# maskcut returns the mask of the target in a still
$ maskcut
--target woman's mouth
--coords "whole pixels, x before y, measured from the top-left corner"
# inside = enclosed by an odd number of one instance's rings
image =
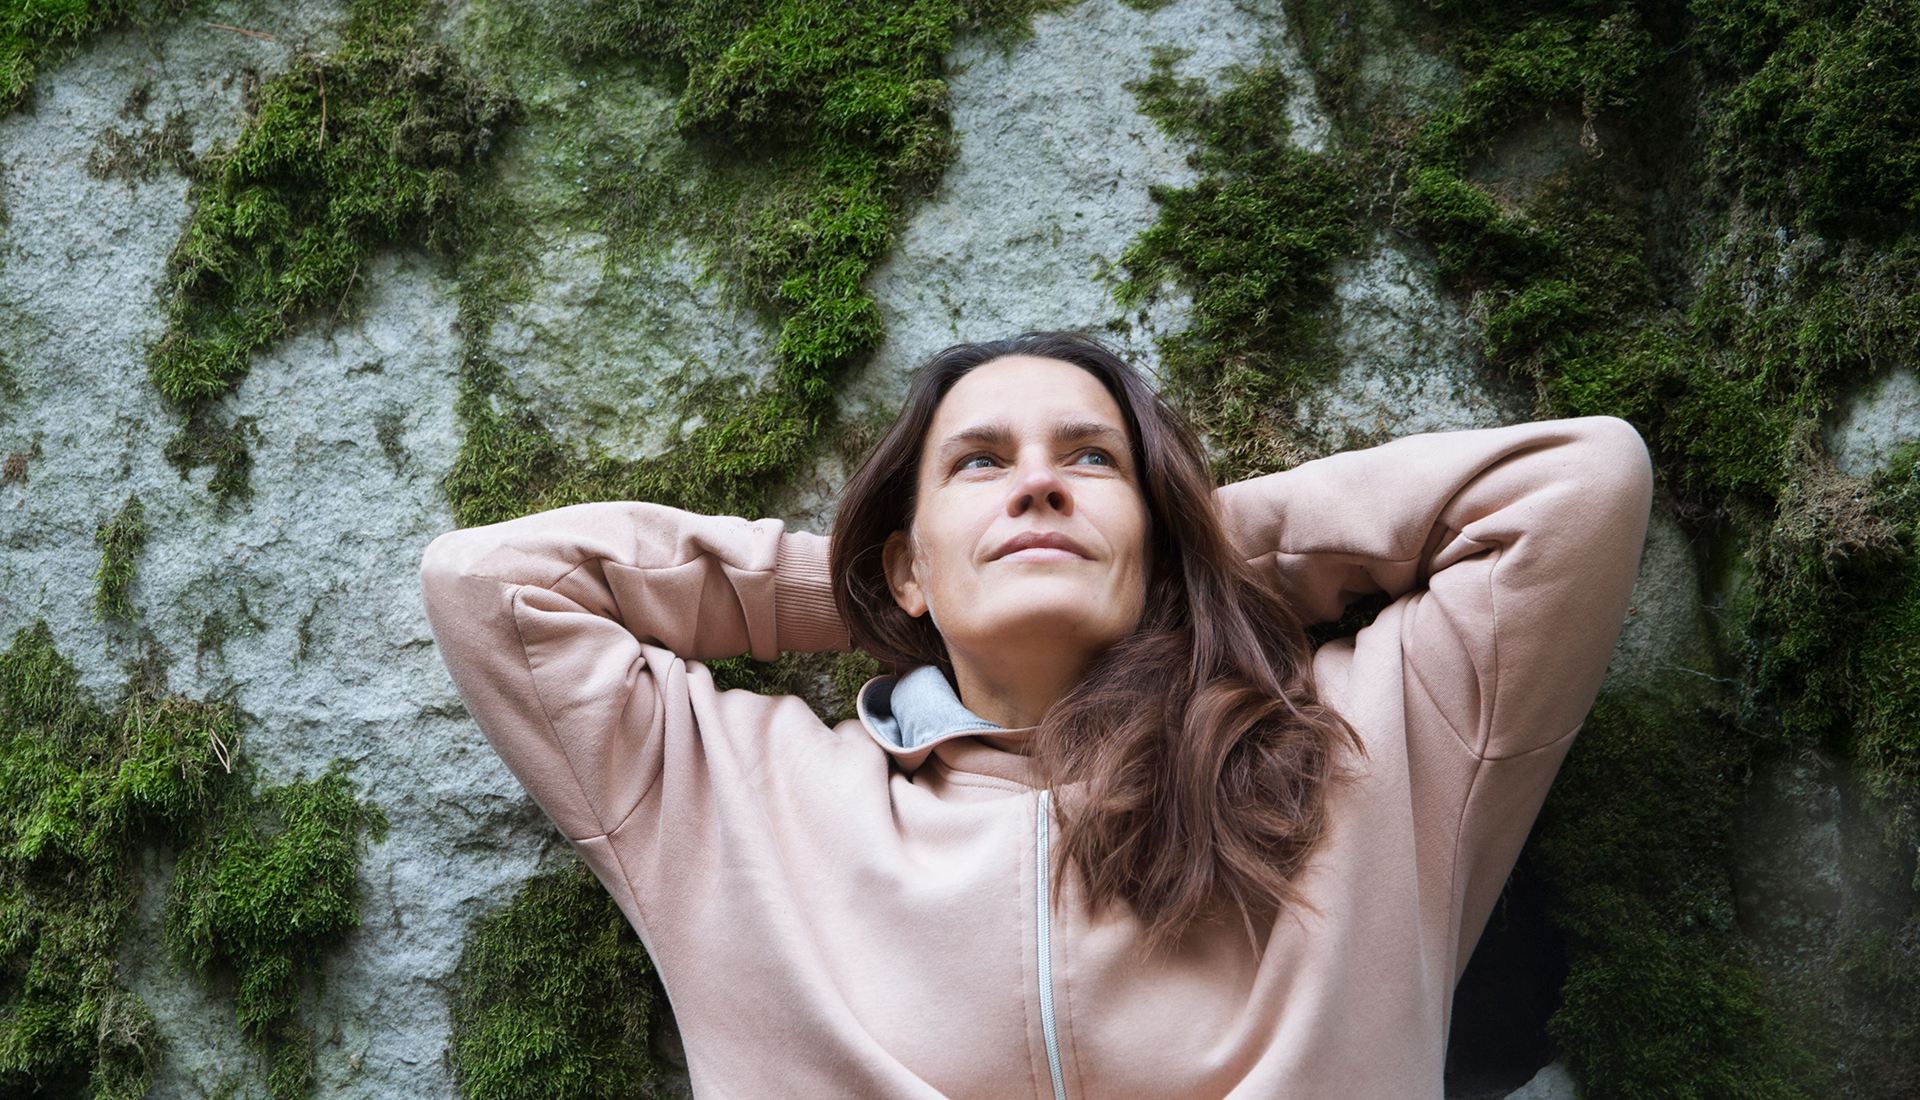
[[[1092,555],[1078,542],[1058,532],[1023,532],[1004,543],[989,557],[989,561],[1052,562],[1090,559]]]

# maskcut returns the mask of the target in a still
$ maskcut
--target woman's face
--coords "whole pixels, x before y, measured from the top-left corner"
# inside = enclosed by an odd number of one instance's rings
[[[916,507],[911,529],[889,538],[885,553],[890,585],[898,604],[914,617],[930,612],[957,664],[1045,646],[1088,662],[1136,628],[1144,607],[1147,564],[1144,559],[1149,523],[1123,415],[1116,401],[1094,375],[1067,362],[1011,356],[982,365],[961,378],[941,401],[922,447]]]

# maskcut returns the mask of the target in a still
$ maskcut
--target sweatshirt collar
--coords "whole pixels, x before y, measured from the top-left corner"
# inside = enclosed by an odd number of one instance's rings
[[[1002,732],[1003,728],[968,711],[938,666],[924,665],[900,677],[885,676],[874,679],[863,688],[858,699],[858,714],[880,742],[897,754],[910,753],[957,735]]]
[[[931,756],[937,756],[952,771],[983,775],[1034,790],[1041,782],[1032,759],[1024,751],[1034,729],[1004,729],[968,711],[943,675],[936,667],[924,666],[901,677],[880,677],[864,686],[857,699],[858,714],[870,735],[907,775],[915,774]]]

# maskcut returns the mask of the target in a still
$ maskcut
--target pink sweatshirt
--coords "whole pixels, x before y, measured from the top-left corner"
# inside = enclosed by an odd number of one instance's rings
[[[1137,921],[1125,912],[1090,913],[1070,872],[1059,905],[1046,904],[1049,820],[1018,730],[986,739],[959,733],[909,753],[854,719],[828,729],[799,699],[716,690],[700,659],[846,646],[826,580],[826,540],[765,521],[705,517],[638,502],[581,505],[439,537],[425,553],[421,581],[439,650],[479,727],[619,902],[657,964],[683,1032],[694,1091],[703,1100],[767,1097],[1088,1100],[1439,1098],[1452,990],[1600,680],[1626,609],[1649,512],[1650,471],[1642,441],[1624,421],[1588,419],[1408,438],[1223,488],[1216,497],[1234,544],[1314,621],[1332,620],[1353,597],[1383,589],[1396,599],[1357,637],[1324,645],[1313,660],[1319,690],[1356,728],[1367,750],[1330,794],[1331,828],[1297,882],[1307,902],[1281,914],[1258,953],[1240,920],[1198,925],[1172,953],[1146,954]]]

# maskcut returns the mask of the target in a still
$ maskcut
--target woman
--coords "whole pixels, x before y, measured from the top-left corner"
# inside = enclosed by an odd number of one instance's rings
[[[422,580],[436,639],[469,708],[492,743],[621,904],[655,960],[681,1025],[696,1096],[1049,1098],[1440,1097],[1451,992],[1601,676],[1626,608],[1649,509],[1650,473],[1642,442],[1624,422],[1600,418],[1409,438],[1209,492],[1201,450],[1135,374],[1096,341],[1037,334],[942,352],[918,375],[902,415],[846,490],[832,540],[640,503],[588,504],[440,537],[426,552]],[[848,648],[853,642],[892,668],[860,693],[860,718],[829,730],[798,699],[717,691],[699,659]],[[1394,601],[1356,636],[1310,650],[1300,622],[1330,622],[1357,596],[1383,591]]]

